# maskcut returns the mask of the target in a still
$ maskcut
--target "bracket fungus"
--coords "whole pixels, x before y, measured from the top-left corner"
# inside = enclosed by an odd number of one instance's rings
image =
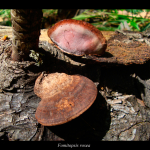
[[[64,73],[59,73],[43,74],[43,73],[36,79],[34,90],[35,94],[41,98],[41,100],[37,108],[35,115],[36,118],[39,123],[45,126],[50,126],[59,125],[67,122],[79,116],[91,106],[95,100],[97,96],[97,89],[95,85],[91,80],[86,77],[79,75],[68,75]]]
[[[52,27],[48,29],[48,36],[53,44],[62,51],[69,54],[77,56],[90,55],[96,55],[100,56],[104,54],[105,51],[107,46],[107,42],[105,38],[101,32],[95,27],[89,23],[83,21],[71,19],[65,19],[58,22]]]

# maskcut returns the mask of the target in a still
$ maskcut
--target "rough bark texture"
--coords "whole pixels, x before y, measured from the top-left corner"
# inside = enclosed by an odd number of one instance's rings
[[[150,74],[147,70],[150,66],[150,61],[148,61],[144,64],[140,65],[130,65],[126,66],[122,65],[107,66],[107,62],[103,67],[100,63],[92,64],[94,63],[88,64],[88,61],[81,61],[81,59],[64,54],[55,47],[44,41],[39,43],[39,52],[45,54],[40,56],[43,61],[42,66],[38,67],[34,65],[34,61],[13,62],[10,58],[12,47],[11,39],[7,41],[1,41],[0,46],[0,124],[0,140],[18,140],[25,141],[34,140],[54,141],[69,140],[86,141],[113,140],[117,141],[122,140],[150,140],[150,99],[149,95],[150,91]],[[63,72],[69,74],[79,74],[87,77],[93,81],[97,87],[98,91],[97,98],[92,106],[87,111],[77,118],[69,122],[59,126],[45,127],[38,123],[35,118],[35,112],[40,100],[34,93],[33,90],[35,80],[43,70],[47,73],[58,72]]]
[[[37,50],[38,48],[39,38],[40,34],[40,30],[42,14],[42,10],[40,9],[35,10],[33,9],[12,9],[11,11],[12,29],[12,36],[13,34],[12,45],[13,50],[12,52],[12,56],[11,56],[13,60],[18,61],[24,60],[28,60],[28,55],[29,57],[30,50]]]

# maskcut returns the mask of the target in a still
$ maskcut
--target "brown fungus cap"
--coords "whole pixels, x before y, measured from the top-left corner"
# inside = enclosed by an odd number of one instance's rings
[[[37,108],[35,116],[38,122],[45,126],[50,126],[59,125],[67,122],[79,116],[91,106],[95,100],[97,95],[97,89],[94,83],[89,79],[83,76],[77,75],[68,75],[64,73],[54,73],[50,74],[44,74],[46,75],[41,74],[37,79],[35,83],[34,91],[36,95],[40,97],[42,99]]]
[[[89,55],[103,55],[106,49],[107,45],[106,39],[104,37],[100,31],[95,27],[89,23],[83,21],[71,19],[65,19],[58,22],[52,27],[48,29],[48,35],[52,42],[62,51],[66,53],[78,56]]]

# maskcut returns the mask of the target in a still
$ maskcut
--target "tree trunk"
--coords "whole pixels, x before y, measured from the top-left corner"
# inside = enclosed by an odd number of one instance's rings
[[[29,56],[30,50],[37,50],[38,48],[39,38],[40,34],[40,30],[42,15],[42,10],[40,9],[12,9],[11,11],[12,27],[13,31],[12,32],[13,36],[12,43],[12,54],[11,56],[12,60],[17,61],[19,61],[28,60]]]
[[[86,10],[84,9],[58,9],[58,15],[57,13],[58,17],[58,21],[65,19],[69,19],[74,17],[84,12]]]
[[[58,9],[58,15],[57,13],[58,17],[58,20],[68,19],[73,18],[76,14],[78,10],[79,9]]]

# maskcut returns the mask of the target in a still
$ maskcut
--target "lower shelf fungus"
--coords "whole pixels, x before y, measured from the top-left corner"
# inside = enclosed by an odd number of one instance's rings
[[[41,98],[41,102],[40,102],[36,111],[35,117],[39,123],[45,126],[53,126],[62,124],[72,120],[80,115],[84,112],[92,105],[95,100],[97,96],[97,89],[95,85],[91,80],[86,77],[79,75],[68,75],[64,73],[59,73],[43,74],[43,73],[36,79],[34,90],[35,94]]]

